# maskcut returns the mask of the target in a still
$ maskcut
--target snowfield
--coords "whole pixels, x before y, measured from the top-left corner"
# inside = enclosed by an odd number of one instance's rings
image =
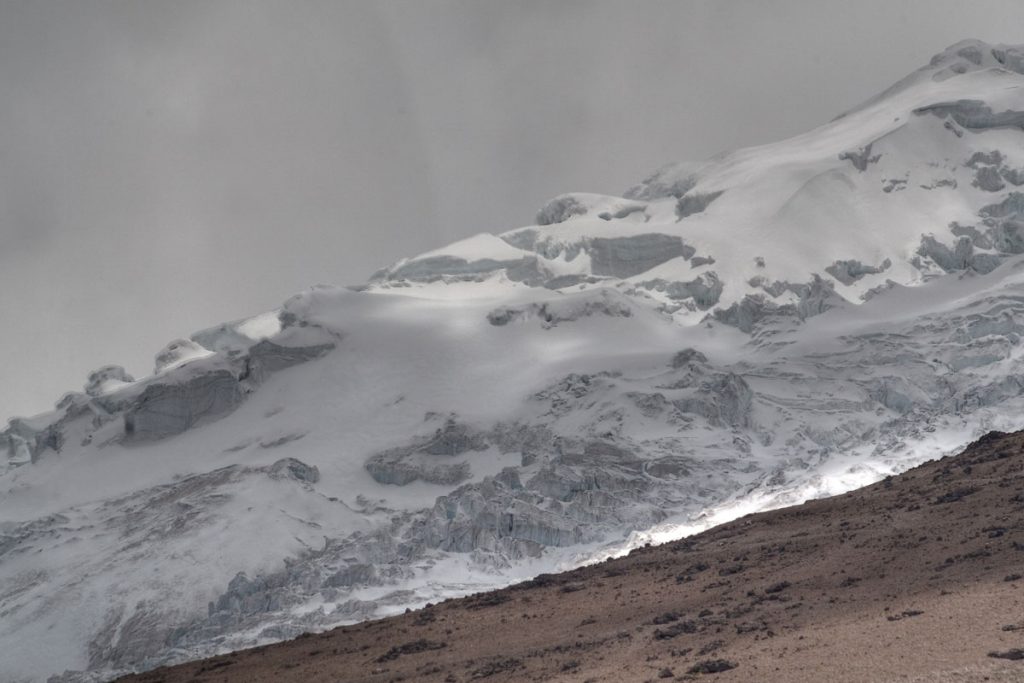
[[[534,226],[473,237],[391,265],[357,288],[316,287],[294,296],[277,311],[203,330],[158,352],[154,375],[135,379],[116,366],[103,367],[47,414],[11,421],[0,439],[0,628],[0,680],[90,681],[349,623],[626,552],[640,543],[670,540],[754,511],[845,491],[953,451],[989,429],[1019,429],[1024,396],[1024,49],[965,40],[861,107],[797,138],[664,168],[618,197],[581,193],[561,194],[540,210]]]

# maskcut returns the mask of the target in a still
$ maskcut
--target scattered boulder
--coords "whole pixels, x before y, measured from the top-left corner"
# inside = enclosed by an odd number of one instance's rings
[[[716,659],[714,660],[705,660],[697,663],[689,668],[688,673],[693,674],[717,674],[737,668],[737,663],[723,659]]]

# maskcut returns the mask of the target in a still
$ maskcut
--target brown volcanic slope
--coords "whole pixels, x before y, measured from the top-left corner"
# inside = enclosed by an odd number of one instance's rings
[[[780,681],[1024,681],[1024,649],[1024,617],[1024,433],[987,435],[957,456],[933,462],[861,490],[791,508],[750,516],[683,541],[636,551],[628,557],[558,575],[547,575],[500,591],[452,600],[404,615],[129,677],[125,681],[172,683],[188,681],[264,682],[521,681],[643,681],[647,680]]]

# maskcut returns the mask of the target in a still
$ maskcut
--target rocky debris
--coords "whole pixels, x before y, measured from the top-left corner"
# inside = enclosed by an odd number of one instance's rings
[[[908,180],[905,178],[887,178],[882,180],[883,184],[882,191],[887,194],[902,191],[906,189],[908,185]]]
[[[487,678],[504,673],[513,672],[523,667],[523,663],[520,659],[509,657],[498,657],[481,665],[472,671],[469,680],[472,681]]]
[[[927,184],[918,185],[921,189],[930,190],[945,188],[955,189],[959,186],[955,178],[939,178]]]
[[[847,151],[840,153],[838,157],[840,161],[848,160],[858,172],[865,172],[869,164],[877,163],[881,157],[881,154],[871,155],[873,143],[869,144],[855,151]]]
[[[688,674],[717,674],[737,668],[737,663],[723,659],[716,659],[714,660],[704,660],[695,664],[688,669]]]
[[[884,272],[890,268],[892,264],[891,260],[886,258],[877,266],[866,265],[855,259],[847,260],[838,260],[826,268],[826,272],[844,285],[850,285],[857,281],[866,275],[878,274]]]
[[[986,166],[978,169],[972,184],[980,189],[989,192],[999,192],[1005,188],[1005,183],[1001,175],[997,169],[990,166]]]
[[[447,644],[443,642],[435,642],[424,639],[420,639],[390,648],[387,652],[377,658],[376,662],[381,663],[395,660],[404,655],[415,654],[443,649]]]

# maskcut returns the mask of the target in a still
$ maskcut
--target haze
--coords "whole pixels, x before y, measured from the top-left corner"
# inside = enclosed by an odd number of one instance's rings
[[[882,90],[948,45],[968,36],[994,42],[1023,42],[1024,4],[1008,2],[479,2],[15,2],[0,2],[0,316],[0,417],[47,410],[66,391],[81,388],[89,369],[116,362],[137,376],[150,373],[153,355],[168,341],[210,325],[272,309],[293,293],[315,283],[357,284],[382,265],[481,231],[497,232],[528,224],[547,198],[566,191],[619,192],[670,160],[703,159],[722,150],[781,139],[818,125]]]

